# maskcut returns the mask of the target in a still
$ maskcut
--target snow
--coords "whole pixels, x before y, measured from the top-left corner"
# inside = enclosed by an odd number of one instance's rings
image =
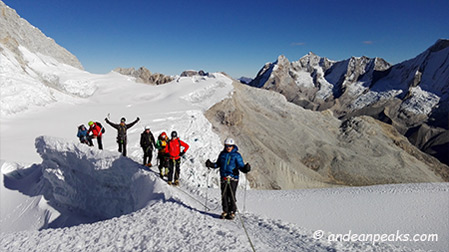
[[[238,207],[241,213],[232,221],[218,219],[221,212],[218,173],[204,167],[205,159],[215,160],[222,147],[221,140],[203,114],[210,107],[231,95],[233,91],[232,80],[218,72],[207,77],[180,77],[168,84],[157,86],[136,83],[133,78],[112,72],[105,75],[95,75],[56,62],[46,56],[31,53],[24,48],[19,49],[29,62],[25,72],[4,47],[0,65],[2,105],[0,148],[2,180],[0,210],[0,251],[252,251],[249,238],[257,251],[412,251],[417,249],[445,251],[448,247],[449,183],[375,186],[370,187],[281,191],[249,190],[245,176],[241,176],[237,197]],[[150,125],[153,135],[174,130],[191,146],[181,162],[181,187],[171,187],[158,177],[155,166],[150,171],[141,166],[142,152],[138,141],[145,125]],[[141,121],[128,131],[128,157],[119,156],[115,141],[116,131],[105,124],[104,151],[79,144],[76,138],[76,127],[91,120],[103,122],[108,115],[115,123],[123,116],[131,121],[140,116]],[[411,242],[331,241],[332,233],[394,233],[398,231],[414,234],[438,234],[438,242]],[[324,230],[324,239],[313,238],[317,230]]]
[[[415,114],[426,114],[426,115],[430,114],[432,110],[440,101],[440,97],[435,94],[431,92],[425,91],[420,86],[410,88],[411,97],[403,102],[400,107]]]
[[[283,191],[273,191],[268,194],[263,191],[252,191],[247,203],[249,212],[255,211],[271,218],[282,216],[284,221],[297,224],[305,228],[313,230],[326,230],[335,234],[346,234],[350,231],[354,234],[373,234],[377,233],[394,234],[398,231],[403,234],[439,234],[438,240],[447,240],[449,227],[448,211],[449,203],[448,195],[449,187],[447,183],[440,184],[417,184],[395,185],[384,185],[354,188],[311,189],[307,190]],[[448,244],[439,246],[430,242],[393,242],[393,244],[400,244],[421,249],[438,249],[444,252]],[[262,207],[268,201],[273,207]],[[284,204],[288,201],[288,206]]]
[[[293,71],[289,74],[292,74],[294,77],[296,85],[300,87],[306,87],[310,88],[314,87],[313,80],[313,79],[309,73],[305,71],[301,70],[299,71]]]
[[[2,98],[0,102],[1,107],[0,114],[3,117],[9,117],[15,114],[41,106],[47,106],[58,101],[63,101],[66,103],[74,103],[79,102],[79,97],[90,97],[95,91],[97,87],[90,82],[76,77],[86,75],[87,73],[71,66],[59,63],[55,60],[48,56],[32,53],[24,47],[18,46],[19,54],[23,56],[23,62],[19,62],[12,51],[0,44],[0,94]]]

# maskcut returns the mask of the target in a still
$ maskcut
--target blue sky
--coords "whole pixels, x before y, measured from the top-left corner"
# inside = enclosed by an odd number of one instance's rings
[[[365,0],[306,1],[298,0],[259,1],[210,0],[206,1],[142,0],[121,1],[117,0],[2,0],[9,6],[17,11],[19,15],[78,57],[86,70],[95,73],[106,73],[117,67],[146,67],[152,72],[174,75],[190,69],[214,72],[223,71],[237,78],[243,76],[254,77],[265,63],[275,61],[280,54],[284,55],[291,61],[295,61],[310,52],[334,60],[342,60],[355,56],[381,57],[393,64],[413,58],[428,48],[440,38],[449,38],[449,0]]]

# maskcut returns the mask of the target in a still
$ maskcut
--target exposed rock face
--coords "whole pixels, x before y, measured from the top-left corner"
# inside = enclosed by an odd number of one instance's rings
[[[316,112],[304,109],[289,102],[280,94],[235,83],[233,97],[216,104],[205,114],[223,138],[230,135],[234,137],[245,160],[252,164],[253,171],[247,175],[253,187],[268,189],[285,189],[323,187],[343,185],[352,185],[356,186],[391,183],[405,183],[449,181],[449,168],[431,156],[423,153],[409,142],[391,126],[367,116],[357,117],[341,121],[334,116],[330,110]]]
[[[136,78],[136,81],[141,83],[154,84],[158,85],[167,83],[173,81],[174,79],[173,77],[164,75],[159,73],[152,74],[148,69],[144,67],[140,67],[137,71],[133,68],[118,68],[114,69],[114,71],[124,75],[128,75]]]
[[[198,71],[192,70],[189,70],[182,72],[180,76],[183,77],[201,76],[207,76],[210,74],[208,73],[207,73],[202,70]]]
[[[266,64],[260,71],[257,76],[249,85],[276,91],[284,95],[287,100],[307,109],[322,111],[330,108],[336,117],[346,119],[360,115],[368,115],[393,125],[401,133],[413,137],[412,143],[421,142],[420,146],[426,151],[438,157],[442,161],[449,165],[448,160],[441,157],[449,156],[449,142],[444,131],[449,130],[449,40],[437,40],[433,46],[415,58],[393,66],[379,58],[353,57],[345,61],[335,62],[310,53],[296,62],[290,62],[284,56],[280,56],[276,62]],[[424,124],[418,135],[413,133]],[[426,142],[421,136],[426,135]]]
[[[16,11],[7,6],[0,0],[0,7],[1,11],[0,16],[0,44],[15,53],[16,57],[19,62],[25,63],[24,57],[18,48],[19,46],[23,46],[33,53],[40,53],[44,55],[52,57],[61,63],[67,64],[82,70],[83,68],[81,64],[76,57],[64,48],[60,46],[52,39],[47,37],[37,28],[33,26],[19,16]]]

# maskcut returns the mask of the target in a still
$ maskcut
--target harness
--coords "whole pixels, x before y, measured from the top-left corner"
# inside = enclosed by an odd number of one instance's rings
[[[117,140],[121,142],[122,144],[125,139],[126,141],[126,133],[127,129],[126,125],[119,124],[118,129],[118,131]]]

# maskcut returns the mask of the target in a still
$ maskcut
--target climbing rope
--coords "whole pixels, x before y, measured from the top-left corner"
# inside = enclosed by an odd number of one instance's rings
[[[207,206],[207,205],[200,201],[190,194],[179,187],[175,186],[174,188],[175,188],[182,192],[188,196],[192,199],[199,203],[200,204],[205,207],[206,211],[208,210],[209,211],[214,210],[217,208],[213,209],[212,209],[208,207]]]
[[[236,207],[236,213],[238,213],[238,217],[239,219],[246,236],[251,247],[253,252],[256,252],[255,248],[250,237],[244,221],[242,215],[238,209],[236,202],[236,199],[234,193],[231,188],[229,188],[233,202]],[[174,187],[185,194],[200,204],[205,207],[206,211],[209,210],[209,211],[217,209],[219,205],[218,206],[218,203],[216,208],[212,209],[207,206],[207,193],[208,187],[206,190],[206,203],[203,203],[187,192],[178,187]],[[230,179],[227,179],[227,182],[224,189],[222,195],[223,199],[226,192],[226,191],[230,185]],[[246,183],[245,185],[245,201],[246,199]],[[208,181],[207,184],[208,186]]]
[[[245,225],[242,215],[239,211],[237,206],[235,196],[233,190],[232,192],[232,188],[229,188],[231,193],[232,199],[236,207],[236,213],[238,213],[238,216],[241,223],[242,227],[244,230],[250,245],[253,251],[256,252],[255,248],[250,237],[248,233],[248,231]],[[223,191],[225,192],[228,186],[230,187],[230,180],[228,177],[227,182],[225,188]],[[222,197],[224,197],[224,192],[223,195]]]

